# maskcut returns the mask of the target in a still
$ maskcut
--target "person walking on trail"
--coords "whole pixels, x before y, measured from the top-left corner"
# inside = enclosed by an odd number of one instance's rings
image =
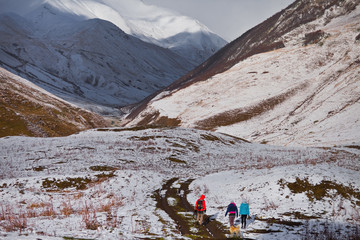
[[[203,224],[204,211],[205,213],[206,211],[206,206],[204,198],[205,200],[205,195],[201,195],[200,199],[197,200],[195,204],[196,220],[200,225]]]
[[[225,214],[225,218],[229,212],[229,222],[230,226],[234,226],[234,223],[235,217],[238,217],[238,209],[235,203],[234,202],[233,200],[229,205],[228,204],[227,210]]]
[[[246,220],[247,216],[251,215],[250,214],[249,207],[249,205],[246,200],[243,200],[240,206],[241,223],[241,228],[246,228]]]

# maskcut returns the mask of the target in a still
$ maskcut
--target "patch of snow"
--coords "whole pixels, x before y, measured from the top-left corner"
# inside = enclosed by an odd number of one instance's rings
[[[220,212],[217,219],[227,227],[227,220],[223,215],[229,201],[235,200],[238,205],[241,198],[249,199],[251,213],[263,218],[280,217],[286,220],[296,221],[292,216],[282,215],[287,212],[319,216],[321,221],[329,220],[337,222],[343,226],[352,225],[351,214],[355,214],[353,201],[346,198],[323,199],[318,201],[310,201],[304,193],[294,194],[285,186],[281,186],[280,182],[294,182],[296,178],[307,179],[312,184],[316,184],[325,179],[351,188],[359,192],[359,153],[355,154],[342,149],[288,148],[246,143],[242,140],[218,133],[196,130],[176,128],[173,129],[147,129],[139,131],[128,129],[113,129],[91,130],[67,137],[51,138],[12,137],[0,138],[0,214],[6,212],[15,217],[22,213],[27,213],[27,227],[21,231],[4,231],[8,220],[0,219],[0,235],[2,239],[60,239],[64,237],[77,238],[112,239],[116,238],[127,239],[154,237],[173,238],[182,238],[173,221],[165,212],[159,209],[153,195],[170,178],[179,177],[179,181],[195,179],[190,186],[190,193],[187,197],[191,204],[202,194],[206,194],[207,213]],[[62,182],[77,178],[94,180],[84,189],[78,189],[74,186],[63,189],[50,188],[49,183],[54,180]],[[275,224],[271,229],[279,228],[282,232],[277,237],[293,238],[298,236],[295,230],[304,231],[301,227],[292,230]],[[248,230],[266,228],[266,223],[256,220],[250,225]],[[98,224],[95,230],[86,229],[86,216]],[[244,231],[245,237],[271,237],[271,234],[261,235]],[[332,217],[331,212],[333,208],[337,208],[341,202],[344,209]],[[113,172],[113,176],[97,181],[97,175]],[[184,162],[180,163],[169,160],[174,154]],[[277,208],[262,209],[267,205],[274,203]],[[175,182],[172,187],[179,187],[179,182]],[[101,170],[102,166],[114,171]],[[66,216],[66,210],[71,210]]]

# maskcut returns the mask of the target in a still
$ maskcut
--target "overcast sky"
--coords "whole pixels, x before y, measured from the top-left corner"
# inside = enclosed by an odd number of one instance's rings
[[[165,7],[176,11],[180,13],[197,19],[208,27],[214,32],[222,37],[227,41],[231,41],[238,37],[251,28],[270,17],[277,12],[285,8],[296,0],[143,0],[144,3],[157,5],[158,6]]]

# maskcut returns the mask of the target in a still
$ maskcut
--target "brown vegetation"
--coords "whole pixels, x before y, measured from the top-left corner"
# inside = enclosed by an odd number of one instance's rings
[[[345,186],[332,181],[324,180],[317,184],[311,184],[306,178],[304,179],[296,178],[296,182],[285,182],[283,179],[278,182],[282,187],[287,186],[292,193],[305,193],[307,197],[308,197],[310,201],[320,200],[326,197],[333,198],[333,195],[340,195],[342,198],[351,200],[353,198],[357,200],[353,204],[360,206],[360,192],[355,189],[351,186]]]
[[[319,31],[312,32],[305,34],[304,41],[304,45],[306,46],[310,44],[315,44],[320,42],[325,36],[326,35],[324,31],[320,30],[317,30]]]
[[[218,127],[222,126],[226,126],[241,122],[241,121],[245,121],[262,114],[267,111],[272,110],[276,106],[282,103],[297,92],[297,91],[302,89],[306,87],[306,83],[301,85],[286,92],[277,96],[268,99],[261,102],[256,105],[246,108],[242,108],[230,110],[213,116],[203,120],[197,122],[197,127],[204,130],[212,130]]]
[[[0,137],[20,135],[42,137],[65,136],[73,134],[83,130],[99,127],[104,127],[109,125],[103,118],[98,115],[76,107],[33,88],[17,80],[9,73],[4,70],[0,71]]]
[[[163,116],[160,117],[160,112],[156,111],[158,112],[156,112],[152,114],[148,114],[145,116],[143,118],[137,125],[138,126],[147,126],[149,125],[158,127],[173,127],[180,126],[181,120],[174,118],[170,118]]]

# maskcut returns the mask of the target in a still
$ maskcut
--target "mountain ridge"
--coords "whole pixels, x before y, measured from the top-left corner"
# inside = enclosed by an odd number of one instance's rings
[[[136,102],[150,94],[158,88],[167,86],[171,81],[190,69],[193,66],[184,59],[170,51],[154,45],[144,42],[125,33],[109,22],[98,19],[86,20],[74,24],[58,27],[63,31],[60,35],[57,27],[41,36],[33,35],[30,31],[35,28],[30,25],[24,26],[12,24],[11,32],[4,27],[0,56],[1,65],[12,71],[38,84],[47,90],[71,102],[76,102],[83,99],[100,105],[121,106]],[[26,21],[18,16],[10,15],[2,17],[18,22]]]
[[[149,98],[130,114],[124,122],[126,126],[153,124],[167,125],[172,124],[178,126],[218,131],[244,138],[251,141],[283,145],[328,145],[357,142],[358,136],[353,129],[360,129],[358,118],[350,113],[359,110],[358,101],[359,87],[358,83],[359,45],[356,41],[359,27],[359,1],[344,1],[339,5],[333,1],[326,1],[328,9],[320,8],[318,18],[309,22],[305,15],[306,24],[302,24],[303,19],[298,20],[301,24],[282,35],[276,35],[274,42],[282,42],[282,47],[249,56],[232,65],[233,58],[226,54],[217,59],[216,55],[226,52],[223,48],[213,57],[220,64],[211,66],[212,60],[203,64],[212,67],[215,72],[197,68],[198,74],[192,75],[193,71],[175,82],[163,91]],[[299,6],[312,7],[303,4],[309,1],[297,1],[284,11],[288,11]],[[267,24],[263,23],[246,34],[260,29]],[[231,65],[220,67],[222,62],[230,61]],[[255,50],[263,43],[255,43]],[[280,18],[281,12],[271,18]],[[291,12],[293,16],[298,16],[299,12]],[[312,4],[319,4],[323,1],[316,1]],[[348,123],[343,125],[345,118]],[[235,43],[230,43],[226,48]],[[246,36],[249,40],[252,36]]]
[[[165,91],[172,91],[186,87],[195,82],[205,80],[232,67],[237,63],[253,55],[285,47],[284,42],[278,39],[285,33],[289,32],[297,26],[316,20],[316,18],[324,14],[325,11],[331,7],[341,4],[336,0],[318,0],[317,2],[318,7],[310,8],[312,7],[306,8],[306,3],[310,4],[311,0],[297,0],[285,9],[275,14],[271,17],[246,32],[238,38],[234,40],[221,49],[199,66],[177,80],[165,89]],[[347,12],[355,9],[357,1],[345,1],[345,11]],[[297,19],[297,16],[302,13],[297,12],[293,14],[298,8],[302,11],[308,10],[307,15]],[[291,20],[289,25],[283,22],[283,19],[290,19]],[[133,117],[138,111],[134,111],[129,117]],[[280,27],[281,32],[277,32]],[[326,5],[321,5],[323,3]]]
[[[135,0],[131,2],[123,0],[114,1],[112,0],[85,0],[77,1],[65,0],[61,2],[50,0],[45,1],[39,0],[35,0],[29,5],[28,1],[20,0],[14,0],[15,6],[11,3],[4,4],[3,8],[0,12],[12,11],[28,19],[37,24],[39,28],[48,29],[57,24],[61,24],[64,22],[79,21],[97,18],[111,22],[128,34],[155,45],[172,50],[195,65],[199,64],[214,53],[218,49],[226,44],[227,42],[215,34],[199,21],[164,8],[158,7],[154,5],[148,5],[139,0]],[[206,44],[198,44],[198,38],[191,35],[196,32],[206,39]],[[176,34],[189,33],[188,37],[176,37]],[[190,55],[194,51],[198,52],[199,56]],[[63,15],[67,16],[65,18],[61,17]]]
[[[51,1],[35,1],[28,10],[21,9],[29,5],[28,1],[18,0],[14,2],[25,4],[13,8],[4,6],[1,12],[12,9],[15,13],[3,15],[0,24],[1,33],[0,62],[3,67],[30,80],[35,83],[70,102],[102,114],[118,115],[123,113],[118,108],[138,102],[159,89],[166,87],[173,81],[192,69],[200,60],[205,58],[223,44],[217,45],[211,42],[212,38],[219,38],[214,35],[205,36],[204,45],[201,39],[210,31],[202,25],[196,23],[192,20],[183,21],[181,16],[173,15],[173,19],[180,19],[179,27],[184,22],[184,26],[193,27],[196,31],[189,35],[184,43],[178,35],[171,41],[164,39],[171,44],[178,43],[178,51],[155,44],[144,38],[140,39],[132,33],[130,28],[123,26],[129,34],[118,28],[122,12],[117,12],[121,7],[115,8],[114,1],[65,1],[61,2]],[[148,6],[138,1],[133,1],[130,7],[142,6],[147,14],[152,9],[161,17],[167,18],[172,17],[172,13],[154,6]],[[138,26],[142,23],[132,23]],[[200,30],[200,36],[195,32]],[[126,18],[124,24],[130,20]]]

